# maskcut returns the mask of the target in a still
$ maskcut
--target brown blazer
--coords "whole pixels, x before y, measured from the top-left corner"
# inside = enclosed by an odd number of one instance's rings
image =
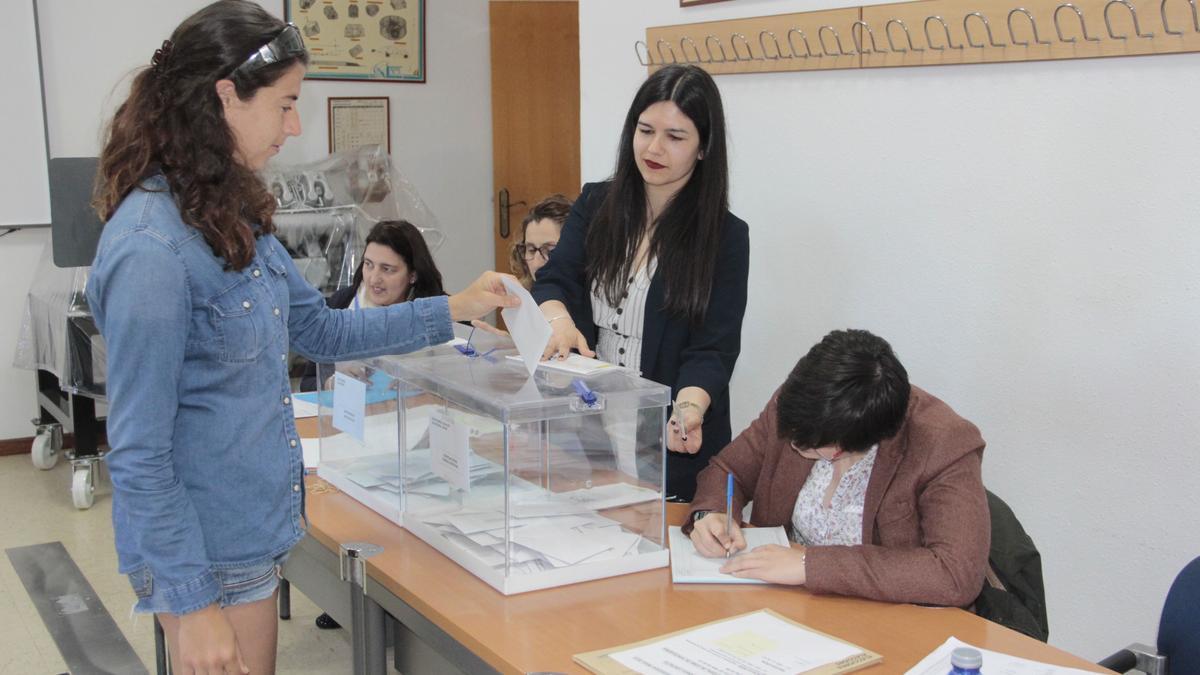
[[[939,399],[913,386],[906,417],[897,435],[880,443],[864,500],[862,545],[808,547],[806,553],[806,587],[815,592],[832,593],[885,601],[967,607],[982,590],[990,546],[990,517],[980,471],[984,442],[977,428]],[[754,526],[784,526],[791,532],[791,519],[797,497],[814,463],[791,449],[789,442],[777,436],[777,391],[759,417],[700,472],[692,510],[724,510],[727,471],[735,474],[734,513],[739,515],[746,503],[753,501],[750,523]]]

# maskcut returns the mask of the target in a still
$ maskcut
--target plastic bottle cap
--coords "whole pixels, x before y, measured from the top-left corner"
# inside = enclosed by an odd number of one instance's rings
[[[951,660],[952,667],[966,669],[980,669],[982,665],[982,655],[980,651],[976,649],[968,647],[956,648],[952,653]]]

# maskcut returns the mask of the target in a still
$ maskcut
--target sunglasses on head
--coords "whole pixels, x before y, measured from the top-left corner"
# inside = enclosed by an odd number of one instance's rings
[[[265,66],[292,58],[304,56],[307,52],[299,30],[293,23],[288,23],[279,34],[252,54],[246,61],[234,69],[233,73],[249,74]]]

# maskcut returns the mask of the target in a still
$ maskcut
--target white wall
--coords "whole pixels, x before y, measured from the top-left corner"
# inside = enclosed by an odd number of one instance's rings
[[[1197,170],[1200,160],[1200,54],[1060,62],[719,76],[732,140],[732,206],[751,226],[750,301],[743,330],[743,351],[733,382],[735,431],[744,427],[803,352],[829,330],[851,326],[871,329],[891,340],[916,383],[936,393],[981,427],[988,442],[985,482],[1011,504],[1043,553],[1052,643],[1095,660],[1135,639],[1153,644],[1163,597],[1174,574],[1196,554],[1200,504],[1193,496],[1200,469],[1200,302]],[[648,26],[814,10],[838,4],[825,0],[745,0],[680,10],[676,0],[581,0],[582,177],[594,181],[610,173],[621,119],[646,71],[635,60],[632,46]]]
[[[392,157],[402,173],[412,182],[435,215],[447,238],[435,256],[448,291],[460,290],[493,264],[492,237],[492,154],[488,2],[484,0],[426,1],[426,84],[306,81],[301,94],[300,111],[306,133],[290,141],[278,157],[279,162],[298,162],[328,153],[327,96],[390,96]]]
[[[492,264],[490,80],[487,1],[457,0],[452,3],[426,2],[427,84],[307,81],[302,89],[301,113],[305,134],[286,145],[279,161],[304,162],[327,154],[326,96],[387,96],[391,97],[393,158],[441,222],[447,240],[435,255],[449,291],[463,287]],[[203,0],[156,2],[149,0],[115,0],[103,3],[41,1],[39,5],[47,81],[47,105],[52,156],[94,156],[99,153],[101,129],[127,93],[130,74],[148,63],[155,50],[183,18],[208,3]],[[4,269],[7,282],[0,292],[0,316],[12,316],[11,329],[0,330],[0,438],[27,436],[34,432],[29,420],[34,412],[32,373],[9,368],[26,291],[49,231],[21,232],[0,239],[0,269]],[[32,136],[42,139],[40,121],[15,120]],[[281,16],[282,2],[263,0],[268,10]]]

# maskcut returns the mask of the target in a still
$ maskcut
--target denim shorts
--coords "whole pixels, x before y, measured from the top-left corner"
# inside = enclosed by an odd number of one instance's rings
[[[214,563],[213,572],[221,587],[221,595],[218,601],[221,608],[255,602],[271,597],[279,585],[282,567],[288,556],[287,552],[272,561],[246,566],[226,566]],[[170,613],[169,604],[155,584],[151,572],[146,568],[128,576],[138,597],[135,611],[139,613]]]

